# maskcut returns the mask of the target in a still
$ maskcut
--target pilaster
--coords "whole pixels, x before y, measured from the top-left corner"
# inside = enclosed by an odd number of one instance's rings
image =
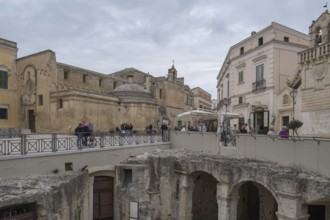
[[[239,197],[231,197],[230,194],[230,189],[229,184],[225,183],[221,183],[217,184],[217,192],[218,212],[218,219],[221,220],[236,220],[237,218],[237,202],[238,204]]]
[[[180,180],[179,207],[180,205],[179,212],[179,219],[192,219],[192,187],[190,184],[189,180],[189,176],[186,174],[182,174],[180,178],[182,178]]]

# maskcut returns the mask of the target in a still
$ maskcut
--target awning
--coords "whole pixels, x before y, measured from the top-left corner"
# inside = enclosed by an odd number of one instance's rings
[[[197,118],[205,120],[214,120],[218,119],[218,117],[217,113],[213,112],[206,111],[202,110],[194,110],[192,111],[184,112],[177,115],[177,117],[181,119],[187,118]]]
[[[225,119],[229,119],[242,118],[243,116],[243,115],[235,113],[229,112],[222,112],[221,114]]]

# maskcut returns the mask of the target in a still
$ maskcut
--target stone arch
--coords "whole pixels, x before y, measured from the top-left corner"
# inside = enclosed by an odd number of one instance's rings
[[[190,175],[190,180],[193,187],[192,192],[192,220],[198,220],[203,219],[214,220],[218,219],[218,215],[217,192],[217,186],[218,182],[216,178],[215,178],[210,174],[206,172],[202,171],[196,171]]]
[[[231,197],[238,198],[237,207],[231,207],[232,210],[236,210],[237,215],[237,219],[270,220],[277,220],[276,212],[278,211],[278,204],[273,192],[267,187],[261,183],[253,180],[249,180],[247,181],[243,181],[233,186],[231,193]]]

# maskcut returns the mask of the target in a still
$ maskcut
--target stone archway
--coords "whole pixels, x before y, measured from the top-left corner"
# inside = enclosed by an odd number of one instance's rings
[[[218,220],[218,207],[216,195],[217,195],[217,185],[218,181],[211,175],[207,173],[203,172],[196,172],[193,176],[193,181],[192,204],[192,220],[206,220],[204,219],[213,220]]]
[[[239,197],[236,210],[237,210],[237,219],[242,220],[277,220],[276,214],[278,207],[277,201],[269,190],[260,184],[256,182],[252,181],[248,181],[240,184],[236,189],[235,194]]]

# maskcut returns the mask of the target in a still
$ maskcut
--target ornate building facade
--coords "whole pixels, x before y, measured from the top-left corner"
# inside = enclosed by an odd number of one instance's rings
[[[163,122],[173,124],[177,114],[193,109],[193,94],[189,86],[184,84],[184,78],[177,78],[177,71],[173,65],[168,71],[168,77],[156,77],[133,68],[129,68],[110,74],[104,74],[57,62],[55,52],[48,50],[17,59],[16,60],[17,50],[16,43],[5,40],[1,40],[1,84],[7,88],[1,88],[1,97],[7,97],[1,100],[0,109],[5,118],[1,120],[0,128],[25,128],[37,133],[56,132],[72,132],[80,121],[90,122],[94,123],[94,130],[105,131],[114,130],[123,123],[131,123],[136,131],[144,130],[147,125],[152,124],[156,131]]]
[[[291,81],[291,87],[298,89],[298,95],[297,105],[300,110],[298,113],[298,119],[302,121],[304,124],[301,129],[301,133],[316,136],[328,136],[330,128],[330,50],[330,15],[327,9],[317,20],[314,20],[309,28],[309,48],[299,53],[299,67],[298,72],[294,80]]]
[[[218,110],[222,112],[226,111],[236,113],[242,116],[239,120],[233,122],[241,125],[246,123],[251,127],[255,128],[256,132],[266,132],[272,125],[277,130],[292,118],[292,102],[289,94],[290,90],[285,83],[287,79],[294,76],[298,67],[298,52],[305,50],[309,43],[307,35],[277,23],[273,22],[269,26],[258,32],[252,32],[251,36],[232,46],[229,50],[217,77],[217,90],[219,103]],[[285,103],[281,100],[283,96],[287,98]]]

